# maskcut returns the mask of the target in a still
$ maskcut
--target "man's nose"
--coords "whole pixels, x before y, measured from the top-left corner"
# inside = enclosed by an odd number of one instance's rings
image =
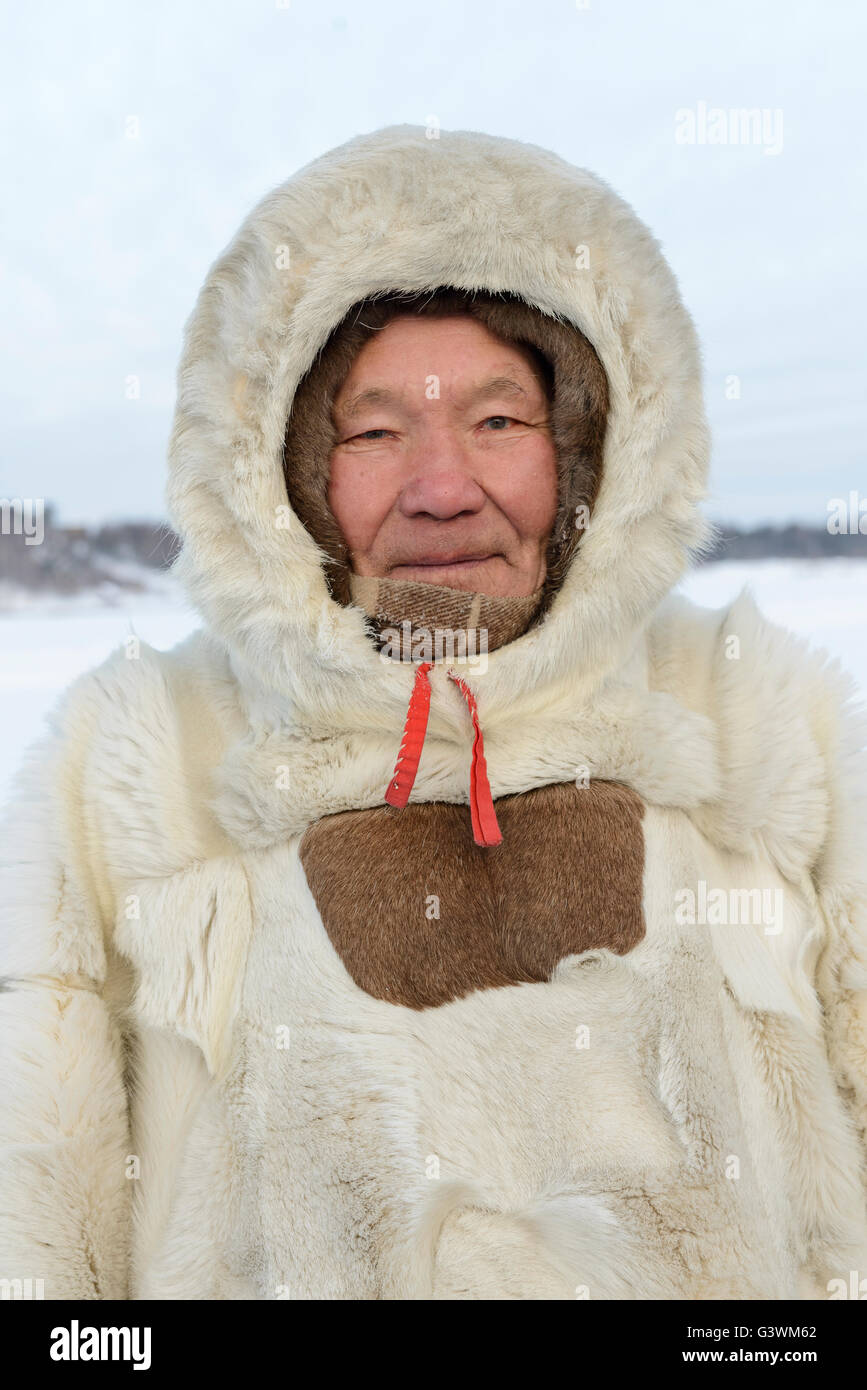
[[[433,428],[424,432],[408,459],[408,474],[400,495],[400,511],[408,517],[424,513],[440,519],[448,519],[464,512],[479,512],[485,504],[486,494],[474,475],[470,451],[463,446],[456,432],[445,428]]]

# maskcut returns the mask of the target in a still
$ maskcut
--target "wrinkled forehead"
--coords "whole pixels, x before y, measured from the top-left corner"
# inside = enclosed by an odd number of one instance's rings
[[[351,361],[345,363],[342,377],[334,383],[332,411],[342,418],[352,418],[364,409],[392,404],[395,394],[405,393],[408,375],[415,378],[425,399],[440,399],[440,387],[450,383],[456,397],[502,394],[518,398],[532,394],[533,383],[550,402],[554,393],[554,369],[548,357],[534,344],[497,334],[469,313],[431,316],[404,311],[396,313],[360,346]]]

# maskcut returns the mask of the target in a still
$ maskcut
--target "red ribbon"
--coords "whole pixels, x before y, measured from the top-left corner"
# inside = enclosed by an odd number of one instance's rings
[[[385,802],[400,809],[406,806],[416,776],[428,722],[431,694],[428,672],[433,667],[433,662],[424,662],[418,666],[408,708],[404,732],[393,776],[385,795]],[[487,771],[482,734],[475,697],[464,681],[449,669],[448,674],[463,694],[471,714],[474,730],[470,778],[470,805],[474,842],[482,846],[492,846],[501,842],[503,837],[497,822]]]
[[[406,806],[416,775],[427,726],[431,695],[431,690],[427,673],[433,666],[433,662],[423,662],[417,669],[413,688],[409,703],[404,732],[392,780],[385,794],[385,802],[400,809]]]

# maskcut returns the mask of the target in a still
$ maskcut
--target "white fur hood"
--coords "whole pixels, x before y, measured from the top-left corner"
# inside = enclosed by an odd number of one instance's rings
[[[706,531],[696,507],[704,489],[708,447],[696,336],[660,248],[629,207],[599,179],[534,146],[474,133],[444,131],[432,141],[421,128],[400,125],[360,137],[316,160],[261,201],[209,273],[187,327],[169,461],[168,505],[184,546],[176,570],[211,629],[225,641],[241,680],[313,732],[332,732],[354,714],[370,728],[401,729],[411,674],[381,659],[364,631],[361,609],[341,607],[328,595],[319,548],[288,508],[281,466],[285,427],[295,388],[329,335],[354,302],[377,291],[453,286],[515,292],[541,311],[576,324],[595,346],[610,380],[611,408],[602,484],[590,529],[546,623],[491,654],[483,680],[486,721],[523,716],[564,676],[588,695],[624,659],[639,628],[682,572]]]

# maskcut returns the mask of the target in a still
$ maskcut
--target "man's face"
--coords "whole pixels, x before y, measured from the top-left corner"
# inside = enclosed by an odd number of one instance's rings
[[[403,316],[388,323],[360,351],[333,404],[338,443],[331,454],[328,500],[350,550],[352,569],[359,575],[423,581],[493,595],[529,595],[545,579],[545,553],[558,505],[557,461],[548,423],[549,407],[545,388],[529,358],[519,349],[500,341],[470,316],[430,319]]]

